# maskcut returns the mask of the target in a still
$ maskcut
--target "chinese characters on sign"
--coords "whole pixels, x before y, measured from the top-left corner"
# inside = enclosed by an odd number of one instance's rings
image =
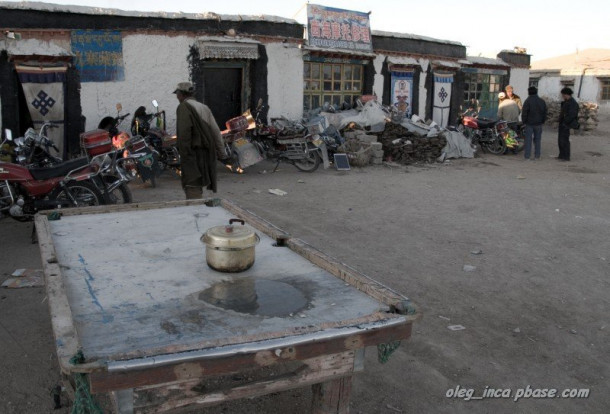
[[[72,51],[75,55],[75,63],[80,73],[80,78],[81,82],[90,82],[119,81],[124,80],[124,68],[122,50],[122,37],[120,31],[90,30],[76,30],[71,32],[71,43]]]
[[[330,49],[342,49],[358,51],[372,52],[372,48],[369,15],[364,13],[308,4],[307,8],[308,30],[308,42],[309,46],[313,46]]]

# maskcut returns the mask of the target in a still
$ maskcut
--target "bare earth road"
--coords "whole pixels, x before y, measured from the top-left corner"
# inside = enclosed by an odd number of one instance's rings
[[[556,154],[556,131],[545,130],[542,161],[526,162],[519,156],[493,156],[418,167],[370,167],[343,173],[325,169],[307,175],[286,164],[276,174],[259,174],[273,165],[261,163],[239,176],[220,171],[219,196],[231,199],[284,229],[410,297],[425,315],[385,366],[378,363],[375,349],[367,350],[365,371],[355,377],[351,406],[352,413],[608,413],[610,397],[610,121],[602,122],[595,136],[572,137],[572,162],[563,163],[550,158]],[[0,413],[68,413],[68,407],[54,412],[49,390],[59,379],[44,288],[0,289]],[[16,268],[41,268],[38,247],[29,241],[32,226],[7,219],[0,222],[0,282]],[[298,390],[196,411],[203,413],[306,413],[309,406],[309,390]],[[528,386],[535,388],[589,389],[588,398],[503,398],[466,401],[462,398],[446,397],[457,387],[473,390],[478,397],[487,388],[510,389],[512,394]],[[166,172],[155,189],[137,183],[132,185],[136,201],[183,199],[177,178]],[[289,192],[284,198],[267,193],[273,187]],[[451,331],[448,325],[463,325],[465,330]],[[472,271],[464,271],[464,265],[477,267]]]

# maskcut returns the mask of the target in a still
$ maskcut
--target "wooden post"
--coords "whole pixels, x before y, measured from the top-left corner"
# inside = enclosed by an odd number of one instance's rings
[[[312,410],[312,414],[349,414],[349,406],[352,384],[352,376],[348,376],[318,384],[312,386],[313,395]]]

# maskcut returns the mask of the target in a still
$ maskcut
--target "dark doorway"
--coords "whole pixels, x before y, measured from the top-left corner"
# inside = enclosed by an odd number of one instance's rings
[[[211,110],[220,129],[226,129],[225,122],[234,117],[239,116],[242,112],[242,88],[243,68],[237,68],[203,67],[203,96],[204,102]]]

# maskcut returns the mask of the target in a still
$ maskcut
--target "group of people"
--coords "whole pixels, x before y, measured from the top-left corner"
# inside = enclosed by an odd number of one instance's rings
[[[548,112],[546,102],[538,96],[537,88],[533,86],[528,88],[528,97],[523,104],[520,97],[514,93],[512,86],[508,85],[505,89],[506,92],[500,92],[498,96],[500,101],[497,114],[499,118],[511,123],[518,123],[520,115],[525,128],[524,159],[531,160],[532,143],[534,147],[534,160],[539,160],[541,155],[541,148],[542,126],[546,121]],[[570,161],[570,129],[579,129],[578,118],[579,105],[573,97],[573,92],[570,88],[566,87],[561,90],[562,100],[559,121],[558,142],[559,154],[556,158],[561,161]]]

